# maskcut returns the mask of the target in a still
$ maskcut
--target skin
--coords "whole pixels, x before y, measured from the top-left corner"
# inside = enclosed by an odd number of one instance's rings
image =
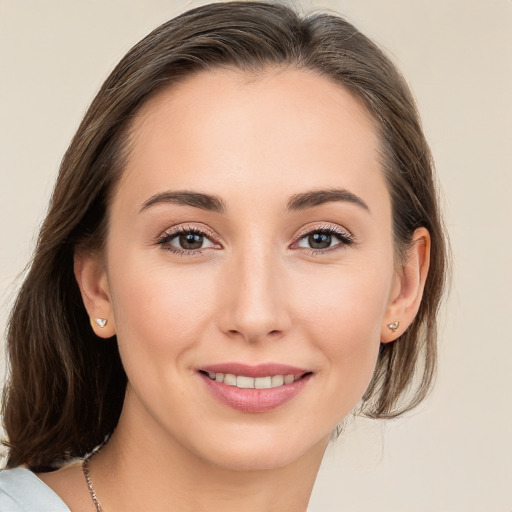
[[[106,511],[157,510],[304,511],[332,429],[354,408],[368,386],[376,363],[380,342],[392,342],[408,327],[418,309],[428,268],[429,238],[426,229],[417,229],[405,266],[397,268],[393,255],[391,203],[378,155],[379,143],[374,122],[364,107],[348,91],[310,71],[290,69],[268,71],[257,76],[226,69],[195,75],[149,101],[134,121],[130,157],[112,202],[106,253],[100,257],[77,253],[75,272],[89,316],[108,319],[105,328],[93,327],[98,337],[116,336],[129,381],[120,423],[108,444],[91,460],[91,474],[98,497]],[[211,395],[197,370],[203,366],[227,361],[251,364],[279,362],[307,369],[313,373],[303,390],[285,405],[263,413],[247,413],[227,407]],[[94,510],[78,465],[41,476],[74,511]],[[222,213],[163,201],[142,209],[150,198],[167,191],[192,191],[219,196],[227,208]],[[324,189],[345,189],[362,200],[367,208],[350,201],[332,201],[293,212],[285,208],[293,195]],[[168,248],[180,249],[178,237],[161,244],[162,236],[179,226],[206,232],[201,252],[177,254]],[[329,249],[311,248],[308,234],[332,227],[343,235],[332,235]],[[401,325],[395,333],[386,326],[397,319]]]

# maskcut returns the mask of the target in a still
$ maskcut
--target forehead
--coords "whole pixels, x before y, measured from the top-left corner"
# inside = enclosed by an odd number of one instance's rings
[[[285,190],[291,193],[301,192],[303,188],[322,188],[340,186],[361,192],[362,188],[385,187],[379,159],[379,144],[375,122],[362,103],[343,87],[309,70],[288,69],[249,74],[228,68],[196,74],[161,92],[146,103],[137,116],[131,129],[131,148],[126,168],[120,183],[139,195],[151,195],[163,188],[184,189],[204,189],[222,196],[244,192],[267,197],[274,192]]]

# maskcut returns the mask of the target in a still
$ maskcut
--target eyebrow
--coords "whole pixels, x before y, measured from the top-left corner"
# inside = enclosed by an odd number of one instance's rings
[[[310,208],[331,202],[338,202],[338,201],[351,203],[369,212],[371,212],[367,204],[360,197],[345,189],[340,189],[332,189],[316,190],[293,195],[288,202],[286,209],[286,211],[298,211]]]
[[[183,191],[165,191],[167,192],[157,193],[144,202],[140,209],[139,213],[157,204],[168,203],[186,206],[192,206],[204,210],[222,213],[226,210],[226,206],[223,200],[217,196],[197,192]]]
[[[144,202],[140,209],[140,213],[155,205],[168,203],[186,206],[190,206],[204,210],[222,213],[227,210],[226,204],[219,196],[196,192],[186,191],[165,191],[167,192],[157,193]],[[368,206],[360,197],[345,189],[322,189],[293,195],[288,201],[285,211],[300,211],[327,203],[332,202],[349,202],[369,212],[370,210]]]

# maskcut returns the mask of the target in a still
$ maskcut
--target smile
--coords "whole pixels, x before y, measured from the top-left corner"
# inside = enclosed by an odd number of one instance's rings
[[[227,363],[200,368],[199,373],[212,396],[223,405],[244,413],[263,413],[279,408],[299,395],[311,380],[313,372],[292,366],[272,363],[253,366],[235,363]]]
[[[229,386],[232,386],[243,389],[267,389],[274,388],[293,383],[295,381],[300,379],[303,375],[295,375],[291,374],[283,375],[275,375],[259,377],[254,377],[242,375],[227,374],[212,372],[208,372],[208,377],[211,379]]]

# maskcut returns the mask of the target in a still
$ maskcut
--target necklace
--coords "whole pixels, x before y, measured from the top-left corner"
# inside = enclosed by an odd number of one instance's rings
[[[81,468],[87,484],[91,498],[96,508],[96,512],[102,512],[103,510],[94,490],[90,476],[89,467],[89,458],[85,458],[82,463]],[[309,508],[308,510],[305,512],[309,512]]]
[[[87,484],[93,503],[96,508],[96,512],[102,512],[102,508],[94,490],[90,476],[89,467],[89,457],[83,460],[81,468]]]

